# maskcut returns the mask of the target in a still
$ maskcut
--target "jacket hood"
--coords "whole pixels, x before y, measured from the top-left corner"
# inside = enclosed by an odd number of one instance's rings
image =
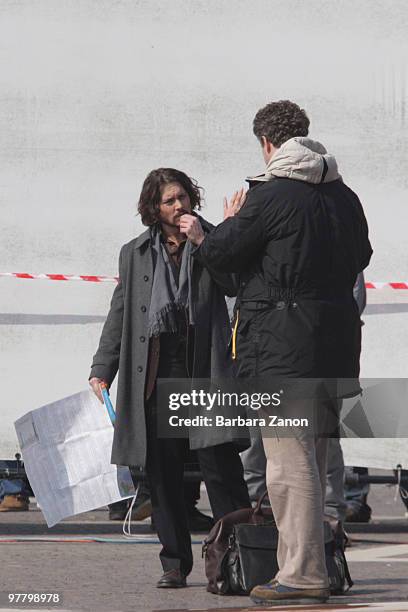
[[[255,181],[266,182],[276,177],[280,177],[294,179],[314,184],[331,182],[342,178],[338,172],[336,158],[332,155],[328,154],[324,146],[318,142],[306,137],[294,137],[285,142],[276,152],[268,163],[265,173],[257,176],[248,178],[249,181]]]

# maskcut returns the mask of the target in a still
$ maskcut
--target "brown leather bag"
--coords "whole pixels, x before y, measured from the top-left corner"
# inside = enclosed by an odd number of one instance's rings
[[[216,523],[204,541],[202,552],[205,557],[205,570],[208,581],[207,591],[219,595],[248,593],[251,586],[265,582],[274,576],[278,568],[276,558],[278,533],[271,509],[262,507],[262,503],[267,493],[266,491],[255,507],[238,510],[225,516]],[[347,538],[339,521],[326,518],[324,527],[325,535],[325,554],[331,595],[343,595],[353,584],[344,553],[345,544]],[[239,549],[240,543],[245,551],[245,559],[237,559],[237,544]],[[261,529],[253,529],[257,524]],[[254,584],[249,584],[255,580]]]
[[[274,521],[272,512],[270,508],[262,508],[262,503],[267,493],[266,491],[259,499],[255,507],[251,508],[240,509],[225,516],[216,523],[209,533],[203,544],[202,555],[205,559],[205,570],[208,581],[207,591],[219,595],[226,595],[230,590],[230,583],[225,568],[225,560],[229,552],[231,538],[234,532],[234,526],[240,524],[263,525],[274,525]]]

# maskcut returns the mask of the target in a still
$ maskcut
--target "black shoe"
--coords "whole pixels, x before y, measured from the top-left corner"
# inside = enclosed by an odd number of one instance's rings
[[[109,520],[123,521],[126,515],[128,508],[128,500],[121,500],[121,501],[113,503],[109,505]]]
[[[357,503],[359,504],[352,503],[348,503],[346,510],[345,522],[360,523],[368,523],[371,518],[372,508],[366,503]]]
[[[190,532],[209,532],[214,525],[214,520],[213,518],[202,513],[195,507],[188,511],[188,524]]]
[[[186,578],[179,569],[175,569],[164,572],[164,573],[156,585],[157,588],[182,588],[187,586]]]

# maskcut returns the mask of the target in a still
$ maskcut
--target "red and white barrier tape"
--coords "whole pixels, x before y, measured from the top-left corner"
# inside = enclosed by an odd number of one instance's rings
[[[64,281],[74,281],[97,282],[95,283],[104,282],[118,282],[118,277],[103,276],[95,275],[75,275],[53,274],[36,274],[22,273],[4,272],[0,272],[0,276],[7,277],[13,277],[22,279],[26,279]]]
[[[403,289],[408,289],[408,281],[404,282],[367,282],[365,283],[366,289],[379,289],[390,288],[398,290]]]
[[[119,277],[94,275],[75,275],[53,274],[34,274],[24,273],[4,272],[0,272],[0,277],[13,277],[23,279],[66,281],[78,281],[93,282],[97,283],[102,282],[117,282]],[[378,289],[391,288],[397,290],[408,290],[408,281],[403,282],[366,282],[365,285],[367,289]]]

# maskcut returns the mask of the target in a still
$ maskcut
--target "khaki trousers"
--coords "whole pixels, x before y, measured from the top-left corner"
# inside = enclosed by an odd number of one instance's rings
[[[279,533],[279,539],[277,555],[279,571],[275,577],[282,585],[298,588],[328,588],[328,579],[325,561],[323,526],[323,512],[325,493],[328,439],[300,432],[294,437],[288,437],[286,429],[283,438],[268,428],[263,428],[262,433],[264,448],[267,460],[266,480],[271,505]]]

